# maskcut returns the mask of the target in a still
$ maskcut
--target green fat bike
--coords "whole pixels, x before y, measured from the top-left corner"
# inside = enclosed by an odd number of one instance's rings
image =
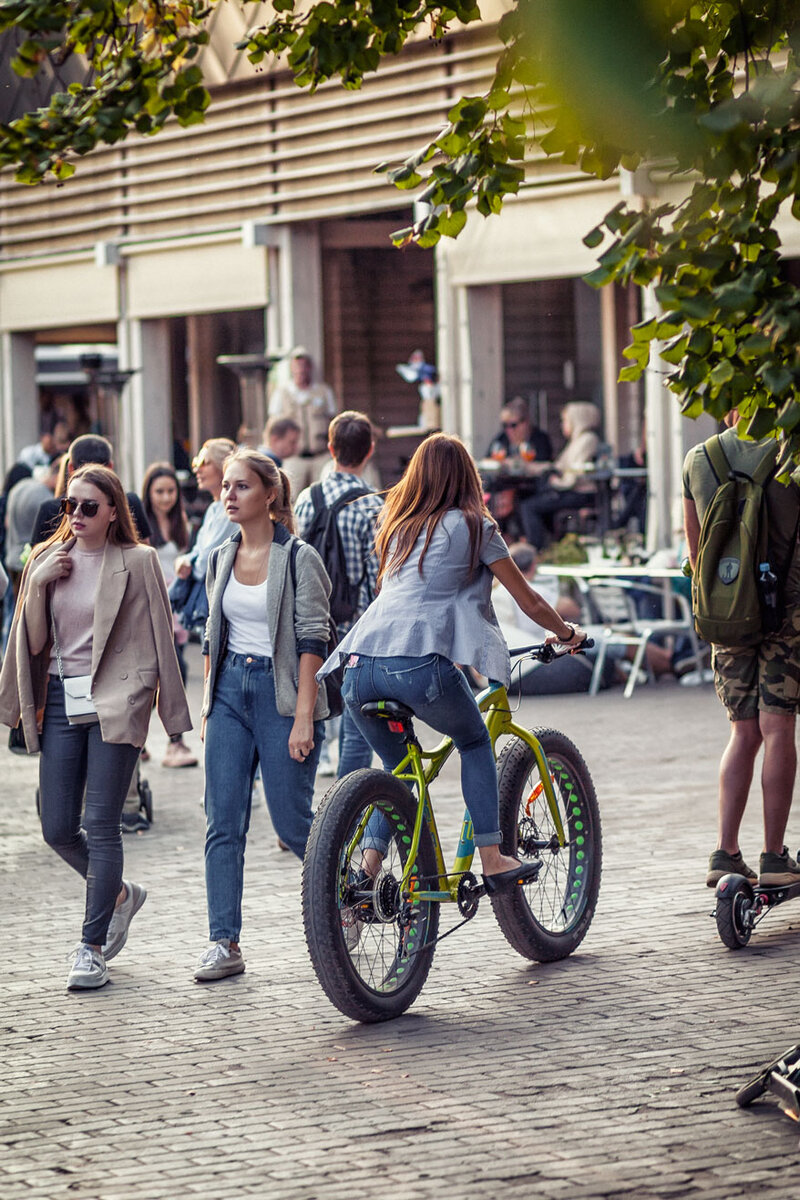
[[[420,993],[432,965],[442,904],[455,904],[463,920],[455,928],[473,918],[487,889],[471,871],[475,850],[469,813],[465,814],[455,858],[449,871],[445,865],[432,804],[431,786],[455,747],[448,737],[432,750],[423,750],[414,732],[412,711],[396,701],[381,700],[363,706],[366,715],[384,717],[404,739],[407,753],[393,773],[370,769],[357,770],[333,784],[314,817],[303,865],[302,900],[306,939],[317,978],[332,1004],[351,1019],[369,1023],[393,1019],[406,1011]],[[592,779],[578,749],[565,735],[550,729],[527,730],[513,720],[506,688],[493,684],[477,697],[497,760],[502,852],[540,865],[536,878],[489,896],[495,916],[510,945],[527,959],[545,962],[566,958],[580,945],[592,921],[599,891],[602,855],[600,815]],[[362,845],[377,814],[390,843],[376,874],[365,870]],[[539,644],[511,652],[547,662],[565,652]]]

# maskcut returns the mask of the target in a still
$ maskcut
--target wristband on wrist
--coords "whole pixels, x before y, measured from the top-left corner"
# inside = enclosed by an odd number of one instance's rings
[[[561,637],[560,640],[563,644],[570,642],[574,639],[576,635],[576,631],[574,627],[570,627],[570,635],[567,637]]]

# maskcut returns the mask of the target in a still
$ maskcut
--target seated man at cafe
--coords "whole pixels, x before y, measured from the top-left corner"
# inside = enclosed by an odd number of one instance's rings
[[[487,457],[495,460],[520,459],[526,463],[549,463],[552,456],[552,445],[548,434],[531,423],[528,402],[522,396],[516,396],[501,409],[502,428],[488,447]],[[513,487],[503,487],[499,485],[491,490],[489,504],[490,510],[505,536],[521,536],[522,525],[518,509],[519,500],[535,488],[535,482],[520,483],[518,479]]]
[[[487,457],[523,457],[528,461],[550,462],[552,458],[552,445],[548,434],[531,423],[528,402],[522,396],[516,396],[501,409],[501,429],[488,448]]]
[[[535,493],[519,499],[519,512],[526,540],[540,550],[552,540],[552,519],[554,514],[563,510],[576,510],[592,504],[597,487],[587,473],[597,454],[600,441],[597,431],[601,421],[600,409],[595,405],[587,402],[569,402],[561,412],[561,429],[567,443],[554,461],[550,471],[538,479]]]

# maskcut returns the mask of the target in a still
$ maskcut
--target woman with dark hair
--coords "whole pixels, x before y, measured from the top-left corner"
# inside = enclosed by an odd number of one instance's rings
[[[186,551],[190,540],[190,528],[181,497],[179,481],[174,468],[166,462],[155,462],[147,469],[142,486],[142,502],[151,532],[151,543],[156,550],[168,588],[176,577],[174,567],[177,555]],[[198,761],[179,734],[169,739],[162,767],[180,768],[197,766]],[[187,671],[182,649],[190,636],[176,613],[173,613],[173,629],[176,652],[183,682],[186,683]]]
[[[39,785],[42,832],[46,843],[86,879],[85,920],[66,985],[72,989],[97,989],[108,981],[107,964],[125,945],[131,920],[146,898],[145,888],[122,879],[123,855],[120,821],[125,795],[146,734],[156,694],[159,715],[169,734],[192,728],[173,643],[171,613],[155,549],[139,544],[126,496],[116,475],[108,467],[88,466],[73,472],[61,503],[62,519],[53,536],[33,550],[24,570],[7,652],[0,675],[0,721],[13,727],[21,724],[28,753],[41,751]]]
[[[524,612],[556,635],[553,639],[578,646],[585,636],[579,628],[568,624],[528,584],[514,562],[483,502],[478,470],[459,438],[437,433],[420,444],[400,482],[388,491],[378,522],[379,594],[323,667],[320,678],[345,660],[343,697],[358,728],[391,772],[406,754],[402,736],[391,731],[384,720],[364,717],[360,706],[373,699],[395,699],[409,706],[424,722],[452,738],[461,757],[462,792],[471,817],[487,890],[496,891],[531,877],[539,867],[501,854],[496,769],[490,739],[473,694],[456,662],[507,685],[511,679],[509,655],[493,611],[490,592],[493,575],[505,586]],[[367,832],[364,868],[375,876],[387,847],[381,818],[373,818]]]
[[[221,485],[222,502],[229,520],[239,527],[233,537],[211,552],[206,581],[210,607],[204,648],[206,677],[202,729],[205,745],[207,831],[205,859],[210,945],[199,960],[194,978],[202,983],[241,973],[246,968],[239,944],[245,851],[256,762],[260,765],[265,795],[273,825],[286,847],[302,858],[311,824],[314,780],[328,707],[326,692],[314,679],[325,655],[329,633],[328,597],[331,585],[317,551],[293,536],[294,525],[289,480],[269,456],[244,448],[227,458]]]

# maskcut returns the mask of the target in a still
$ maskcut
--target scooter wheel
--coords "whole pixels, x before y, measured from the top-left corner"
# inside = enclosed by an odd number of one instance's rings
[[[721,940],[729,949],[740,949],[748,944],[752,931],[752,925],[749,919],[749,914],[753,904],[754,895],[752,887],[742,875],[728,875],[719,881],[716,892],[716,919],[718,932]]]

